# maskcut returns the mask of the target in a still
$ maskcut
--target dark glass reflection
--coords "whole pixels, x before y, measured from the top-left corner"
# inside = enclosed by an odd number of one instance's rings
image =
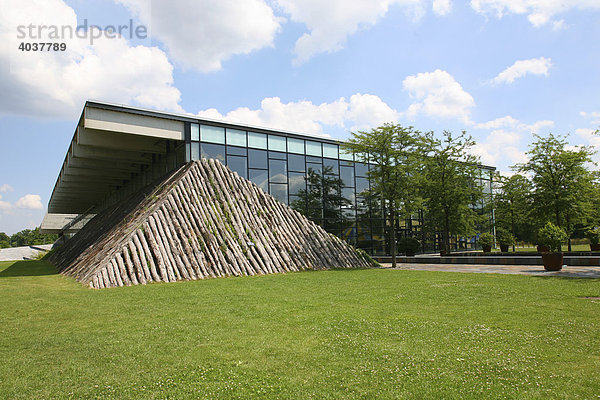
[[[288,154],[288,169],[291,171],[301,172],[305,172],[305,156],[301,155],[292,154]]]
[[[367,177],[368,175],[368,165],[364,163],[355,163],[355,170],[356,176]]]
[[[286,154],[287,153],[281,152],[269,151],[268,155],[270,159],[274,159],[285,160],[287,159]]]
[[[323,166],[325,167],[329,167],[332,175],[338,175],[339,173],[339,167],[338,160],[336,159],[330,159],[327,158],[323,159]]]
[[[267,169],[267,151],[263,150],[248,149],[248,167],[251,168]]]
[[[213,144],[201,143],[201,157],[209,159],[210,158],[217,159],[223,163],[225,163],[225,146],[223,145]]]
[[[245,179],[247,179],[247,167],[246,163],[247,161],[246,157],[227,155],[227,165],[231,170],[236,172]]]
[[[354,182],[354,167],[342,166],[340,169],[340,178],[342,179],[343,185],[343,186],[350,187],[354,187],[355,183]]]
[[[287,192],[287,185],[285,184],[271,183],[270,186],[270,194],[281,202],[285,204],[288,204]]]
[[[356,180],[356,193],[358,194],[366,191],[369,190],[369,180],[366,178],[361,177],[357,177]]]
[[[306,163],[307,168],[309,175],[311,171],[316,174],[321,175],[322,171],[322,165],[320,164]]]
[[[306,156],[306,160],[307,162],[316,163],[322,163],[322,158],[318,157],[310,156]]]
[[[298,194],[302,190],[306,190],[306,185],[305,174],[300,172],[289,172],[289,191],[290,195],[294,195]],[[291,198],[290,201],[291,203]]]
[[[287,183],[287,162],[283,160],[269,160],[269,176],[270,182],[279,183]]]
[[[246,156],[247,154],[247,150],[246,148],[231,146],[227,146],[227,154],[230,155]]]
[[[263,191],[268,192],[268,177],[267,170],[261,170],[249,169],[248,172],[248,179],[253,182],[263,190]]]

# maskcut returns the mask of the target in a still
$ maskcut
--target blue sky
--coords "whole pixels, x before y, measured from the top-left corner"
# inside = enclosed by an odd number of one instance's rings
[[[0,230],[9,233],[39,225],[85,99],[92,99],[229,120],[345,139],[351,130],[366,129],[391,121],[414,126],[422,131],[466,130],[479,142],[473,150],[486,163],[508,172],[510,165],[524,161],[533,134],[569,134],[570,145],[600,145],[600,137],[592,134],[600,125],[600,0],[377,0],[361,1],[327,0],[152,1],[138,0],[0,0],[0,207]],[[19,52],[18,43],[36,39],[17,39],[17,25],[77,26],[85,21],[106,30],[109,25],[127,24],[130,19],[152,32],[147,38],[101,38],[90,44],[89,38],[59,38],[68,45],[66,52]]]

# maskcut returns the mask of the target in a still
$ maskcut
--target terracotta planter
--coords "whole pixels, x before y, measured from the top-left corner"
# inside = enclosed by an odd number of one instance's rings
[[[491,251],[491,246],[482,246],[483,252],[486,253],[490,253]]]
[[[600,251],[600,244],[590,244],[590,247],[591,251]]]
[[[537,251],[541,253],[545,252],[549,252],[550,250],[547,246],[539,245],[537,247]]]
[[[563,261],[563,252],[546,252],[542,254],[542,258],[545,270],[550,271],[559,271],[562,269]]]
[[[508,252],[509,250],[509,245],[503,245],[501,244],[500,246],[501,252]]]

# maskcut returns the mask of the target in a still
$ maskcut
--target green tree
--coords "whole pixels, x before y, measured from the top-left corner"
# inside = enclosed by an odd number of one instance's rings
[[[49,244],[53,243],[58,239],[58,235],[54,234],[44,234],[40,233],[40,229],[39,227],[32,230],[28,229],[23,230],[14,234],[10,238],[10,242],[13,247],[36,245],[45,244]]]
[[[427,223],[433,231],[442,233],[442,247],[445,252],[450,252],[450,235],[465,235],[474,233],[474,229],[481,219],[474,207],[483,197],[483,189],[480,185],[475,183],[475,178],[479,176],[478,158],[469,152],[475,143],[464,130],[457,137],[448,131],[443,131],[443,139],[436,138],[432,132],[426,133],[427,145],[422,184],[423,196],[425,200],[426,218]]]
[[[531,145],[528,152],[529,162],[518,164],[513,168],[521,172],[530,174],[533,186],[533,208],[540,221],[547,221],[550,215],[557,226],[564,228],[568,235],[569,241],[569,252],[571,249],[571,237],[575,223],[584,221],[590,208],[590,201],[594,188],[594,175],[586,168],[586,164],[592,162],[591,157],[594,153],[591,147],[584,146],[571,150],[567,149],[566,136],[549,134],[548,138],[534,135],[537,140]]]
[[[494,195],[495,217],[497,226],[508,230],[518,240],[532,240],[534,229],[530,214],[531,206],[531,198],[532,186],[530,181],[525,176],[518,174],[513,175],[509,177],[504,177],[497,174],[496,179],[498,185]],[[513,251],[515,251],[515,246],[513,242]]]
[[[419,208],[417,193],[418,170],[422,152],[422,135],[412,127],[404,127],[397,124],[387,123],[369,131],[352,132],[352,138],[343,145],[343,149],[354,154],[358,161],[371,163],[372,167],[369,172],[371,187],[370,194],[379,198],[386,211],[384,217],[389,233],[390,251],[392,258],[392,265],[396,267],[396,255],[397,251],[396,238],[396,223],[399,218],[407,218]]]
[[[0,232],[0,248],[6,248],[10,247],[10,238],[6,233],[2,232]]]

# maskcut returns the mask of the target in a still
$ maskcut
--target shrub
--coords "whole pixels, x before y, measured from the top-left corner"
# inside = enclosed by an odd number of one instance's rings
[[[567,235],[564,230],[551,222],[547,222],[545,226],[541,228],[538,232],[538,241],[540,245],[546,246],[552,251],[558,251],[562,242],[563,242],[567,239]]]
[[[509,232],[506,230],[501,228],[496,230],[496,237],[499,244],[508,246],[513,244],[515,243],[515,239],[513,235]]]
[[[408,254],[414,255],[421,247],[420,241],[415,238],[411,237],[402,237],[398,242],[398,252]]]
[[[478,242],[482,247],[488,246],[492,246],[494,243],[494,236],[490,233],[486,232],[479,235]]]
[[[586,230],[586,236],[590,241],[591,244],[600,244],[600,227],[596,226],[598,227],[591,227]]]

